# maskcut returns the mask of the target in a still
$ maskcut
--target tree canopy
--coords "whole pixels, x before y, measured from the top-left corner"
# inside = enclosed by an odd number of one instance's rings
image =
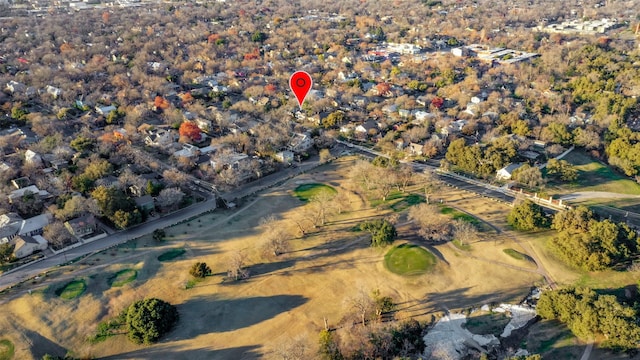
[[[549,226],[549,222],[541,206],[527,199],[519,204],[514,205],[507,217],[508,224],[517,229],[525,231],[548,227]]]
[[[141,343],[148,344],[156,342],[174,326],[178,322],[179,316],[176,307],[162,300],[155,298],[151,298],[137,301],[130,305],[126,312],[126,325],[129,338],[134,342],[139,344]]]
[[[379,219],[376,220],[368,221],[361,223],[359,227],[361,230],[370,232],[372,236],[371,241],[371,246],[376,247],[386,246],[392,244],[397,234],[395,227],[392,223],[387,220]]]

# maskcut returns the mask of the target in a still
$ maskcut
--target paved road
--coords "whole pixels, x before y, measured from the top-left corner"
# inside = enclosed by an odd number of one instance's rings
[[[9,287],[38,275],[49,269],[65,263],[73,259],[106,249],[150,233],[157,229],[164,228],[215,209],[216,205],[215,197],[175,212],[167,216],[144,223],[133,228],[118,232],[101,239],[85,244],[56,255],[49,256],[40,261],[31,263],[21,268],[0,275],[0,290]],[[314,168],[319,165],[317,156],[296,167],[291,167],[267,176],[221,196],[229,201],[248,196],[256,192],[279,183],[287,179]]]

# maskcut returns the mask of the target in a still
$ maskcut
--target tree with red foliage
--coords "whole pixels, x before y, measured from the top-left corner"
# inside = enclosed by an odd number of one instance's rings
[[[155,97],[154,101],[154,105],[157,109],[161,109],[163,110],[169,108],[170,105],[168,101],[159,95]]]
[[[264,88],[265,92],[271,95],[275,94],[277,88],[275,84],[266,84]]]
[[[180,126],[179,130],[179,134],[181,138],[186,138],[192,142],[197,142],[201,140],[201,131],[199,127],[194,123],[189,121],[184,121]]]
[[[210,34],[207,39],[208,41],[208,43],[215,43],[219,38],[220,40],[220,35],[218,34]]]
[[[431,104],[434,108],[439,109],[437,110],[441,109],[444,104],[444,99],[436,96],[432,99]]]
[[[382,82],[376,85],[376,89],[378,93],[378,95],[383,96],[384,96],[390,92],[391,90],[391,84],[384,82]]]

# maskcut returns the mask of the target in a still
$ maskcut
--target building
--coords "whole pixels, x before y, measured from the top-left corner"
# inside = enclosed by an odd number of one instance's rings
[[[614,19],[603,18],[602,19],[582,21],[577,19],[554,24],[550,24],[546,26],[538,26],[536,30],[552,33],[560,33],[567,34],[571,33],[586,34],[593,34],[604,33],[611,29],[613,29],[623,25],[624,24]]]
[[[76,218],[70,220],[64,223],[65,227],[68,229],[71,234],[78,238],[88,236],[93,234],[97,229],[97,222],[94,216],[90,214],[86,214],[86,215]]]
[[[5,239],[7,241],[11,239],[18,234],[23,220],[18,214],[14,213],[8,213],[0,215],[0,240]]]
[[[97,106],[95,107],[96,113],[98,113],[100,115],[107,116],[112,112],[117,110],[117,108],[115,106],[111,105],[107,106],[101,106],[103,107]]]
[[[5,242],[10,240],[17,236],[33,236],[42,234],[44,227],[50,223],[52,217],[48,214],[42,214],[25,220],[15,213],[9,213],[7,214],[0,215],[0,240]]]
[[[287,146],[287,149],[295,153],[305,153],[313,146],[313,142],[310,136],[311,135],[299,133],[294,133]]]
[[[143,196],[134,198],[137,207],[144,212],[149,212],[154,210],[155,209],[155,205],[154,200],[150,195],[145,195]]]
[[[146,133],[148,134],[144,139],[144,141],[147,146],[160,147],[164,147],[170,145],[175,142],[177,138],[174,132],[170,130],[162,129],[158,129],[156,130],[150,130]]]
[[[33,236],[19,235],[12,239],[11,243],[15,245],[14,249],[13,254],[16,258],[23,258],[32,254],[37,251],[42,251],[47,249],[48,243],[43,237],[39,235]]]
[[[524,164],[516,163],[512,163],[498,170],[497,171],[496,178],[500,180],[509,180],[512,178],[513,172],[522,166]]]
[[[38,196],[42,198],[46,198],[52,195],[45,190],[39,190],[36,185],[32,185],[16,190],[12,191],[8,197],[11,204],[15,199],[23,198],[22,197],[28,194],[32,194]]]
[[[283,163],[288,164],[292,163],[294,159],[294,154],[292,151],[288,150],[284,150],[275,154],[275,156],[274,156],[276,160]]]

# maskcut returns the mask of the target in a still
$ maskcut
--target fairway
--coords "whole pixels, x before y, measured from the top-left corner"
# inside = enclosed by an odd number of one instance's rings
[[[108,282],[111,287],[120,287],[130,282],[134,281],[137,277],[137,271],[133,269],[124,269],[119,271],[109,278]]]
[[[322,192],[327,192],[333,195],[338,192],[332,187],[328,185],[319,183],[309,183],[307,184],[303,184],[298,186],[294,191],[296,197],[303,201],[308,201]]]
[[[162,262],[170,261],[182,255],[186,252],[184,249],[173,249],[171,250],[166,252],[162,254],[158,257],[158,260]]]
[[[396,274],[408,276],[422,274],[432,269],[435,265],[436,261],[436,257],[424,248],[411,244],[402,244],[390,250],[385,256],[385,265],[388,270]]]
[[[55,291],[56,295],[63,299],[69,300],[74,299],[78,297],[83,294],[86,289],[86,282],[82,279],[74,280],[68,283]]]

